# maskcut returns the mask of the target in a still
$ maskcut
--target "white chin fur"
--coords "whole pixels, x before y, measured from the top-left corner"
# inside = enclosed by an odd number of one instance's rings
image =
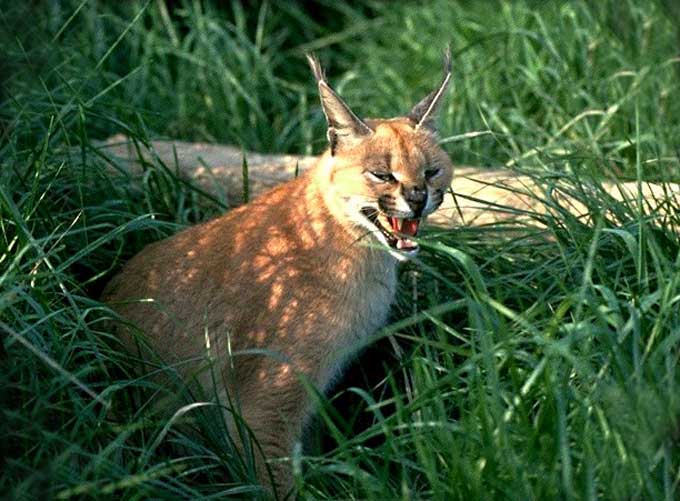
[[[407,261],[411,258],[416,256],[419,251],[419,247],[414,248],[410,250],[403,250],[399,251],[395,250],[390,247],[389,250],[390,254],[395,257],[398,261],[403,262]]]

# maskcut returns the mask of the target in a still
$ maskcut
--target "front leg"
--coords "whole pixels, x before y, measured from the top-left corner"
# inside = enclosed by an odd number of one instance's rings
[[[251,376],[255,376],[255,381],[250,384],[241,386],[237,391],[241,416],[252,432],[262,452],[253,444],[257,475],[260,483],[276,492],[277,499],[294,498],[292,491],[294,485],[291,458],[294,444],[301,439],[303,424],[309,410],[309,399],[307,391],[290,364],[268,360],[259,363],[256,371],[249,371]]]

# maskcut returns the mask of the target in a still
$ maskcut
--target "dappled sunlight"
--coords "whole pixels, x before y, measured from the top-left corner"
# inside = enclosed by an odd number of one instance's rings
[[[240,404],[240,409],[269,459],[291,455],[294,441],[299,439],[311,406],[306,383],[323,392],[340,371],[349,354],[385,322],[396,291],[396,258],[403,258],[398,249],[413,255],[418,245],[408,237],[415,237],[422,218],[438,207],[451,180],[452,166],[447,154],[437,145],[432,122],[451,77],[450,50],[446,50],[443,83],[414,106],[407,118],[370,120],[370,126],[358,119],[330,87],[316,58],[308,55],[328,124],[329,149],[311,171],[270,191],[252,203],[147,247],[130,261],[105,291],[105,299],[151,337],[150,341],[164,360],[174,364],[189,359],[214,361],[229,394]],[[287,489],[293,485],[289,464],[276,464],[273,483]],[[128,301],[139,297],[153,298],[160,308],[150,310],[144,303]],[[204,388],[210,388],[213,382],[206,371],[197,377]],[[190,378],[192,367],[182,367],[183,376]],[[260,479],[267,480],[260,467]],[[377,218],[387,220],[385,227]]]
[[[323,391],[340,371],[349,353],[385,322],[396,288],[396,260],[387,246],[380,245],[371,222],[362,214],[366,204],[373,207],[386,191],[394,192],[393,199],[402,198],[401,186],[443,190],[450,183],[451,165],[446,154],[435,145],[431,132],[413,133],[413,124],[405,119],[372,123],[377,130],[375,140],[355,149],[353,153],[337,157],[323,156],[315,168],[269,192],[245,206],[147,247],[130,261],[108,287],[104,297],[126,318],[141,328],[163,360],[179,366],[184,377],[192,377],[208,357],[221,375],[227,393],[239,402],[244,417],[271,457],[290,454],[291,441],[299,436],[311,404],[302,378]],[[394,171],[396,184],[372,182],[363,169],[367,165]],[[197,375],[199,383],[208,388],[213,384],[209,370]],[[432,180],[424,178],[423,169],[437,167],[442,175]],[[136,298],[153,298],[155,305],[130,300]],[[290,478],[284,472],[278,478]]]
[[[371,140],[338,157],[324,154],[315,168],[226,215],[186,230],[169,239],[151,245],[134,257],[109,286],[107,301],[140,297],[154,298],[155,308],[139,302],[126,302],[116,308],[145,332],[163,359],[174,364],[187,360],[197,360],[181,366],[185,376],[191,374],[207,355],[215,362],[228,394],[241,404],[240,410],[270,456],[288,455],[292,439],[299,436],[311,404],[302,378],[323,391],[337,376],[351,351],[385,322],[396,289],[396,259],[377,237],[379,230],[362,212],[365,207],[376,207],[384,195],[401,201],[407,212],[412,210],[403,197],[403,187],[441,193],[451,182],[451,161],[437,145],[430,130],[415,132],[411,119],[369,120],[375,132]],[[369,169],[388,170],[394,174],[394,183],[375,182]],[[213,384],[208,370],[197,377],[204,387]],[[425,178],[426,169],[434,169],[439,175]],[[437,208],[441,199],[434,196],[430,206]]]
[[[321,367],[320,361],[333,358],[330,353],[344,350],[347,343],[364,332],[354,326],[367,323],[376,290],[385,291],[376,297],[386,297],[394,281],[393,262],[386,252],[376,249],[346,230],[337,219],[329,215],[318,188],[306,176],[272,192],[266,197],[209,222],[190,228],[170,239],[153,244],[133,259],[112,283],[108,292],[109,301],[145,297],[155,299],[156,306],[135,302],[117,306],[121,313],[147,333],[165,360],[176,361],[200,355],[205,349],[205,329],[209,334],[214,352],[227,346],[222,337],[231,331],[230,348],[234,356],[235,370],[227,370],[232,389],[246,399],[262,390],[260,386],[253,387],[245,374],[258,373],[258,379],[267,378],[275,387],[294,386],[300,399],[302,390],[296,383],[296,372],[303,373],[321,385],[332,367]],[[365,297],[366,311],[348,311],[345,305],[354,304],[358,297]],[[238,355],[241,350],[263,349],[275,358],[262,354]],[[368,279],[375,286],[358,289]],[[384,312],[377,315],[375,322],[381,322]],[[220,358],[220,364],[229,365],[226,358]],[[276,356],[289,361],[281,365]]]

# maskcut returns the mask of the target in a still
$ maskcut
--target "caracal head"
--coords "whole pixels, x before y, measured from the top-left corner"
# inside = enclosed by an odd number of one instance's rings
[[[444,59],[444,76],[439,86],[414,106],[407,116],[388,119],[359,119],[328,84],[317,59],[310,55],[308,59],[318,83],[322,107],[328,123],[327,135],[330,145],[328,162],[329,176],[328,194],[347,220],[388,247],[392,254],[402,259],[417,252],[418,244],[410,238],[417,235],[420,222],[439,207],[452,179],[452,165],[448,156],[438,144],[436,135],[435,122],[451,78],[450,52],[447,48]]]

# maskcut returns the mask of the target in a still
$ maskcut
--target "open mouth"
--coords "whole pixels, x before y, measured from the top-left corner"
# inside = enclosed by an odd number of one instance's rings
[[[388,216],[380,212],[373,208],[364,208],[362,211],[363,215],[378,229],[385,238],[390,247],[407,252],[414,252],[418,250],[418,244],[409,238],[417,235],[420,219],[411,219]]]

